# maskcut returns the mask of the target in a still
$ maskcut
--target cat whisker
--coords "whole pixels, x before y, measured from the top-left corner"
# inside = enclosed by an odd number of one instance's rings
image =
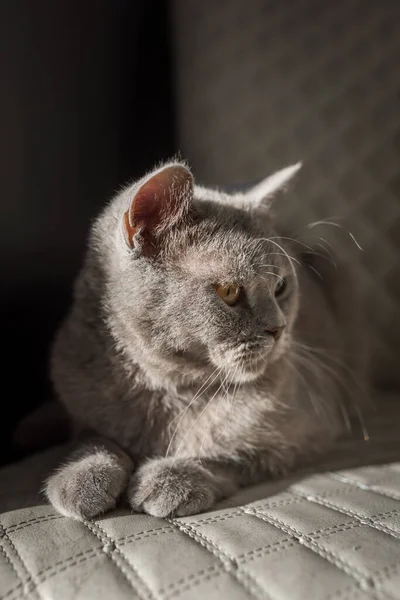
[[[214,422],[214,418],[210,418],[210,421],[207,427],[205,432],[198,452],[198,456],[201,461],[201,456],[204,444],[208,436],[208,434]],[[232,385],[237,370],[236,366],[232,376],[232,377],[227,387],[226,388],[224,387],[225,394],[221,401],[221,405],[228,398],[230,386]],[[229,371],[224,381],[224,384],[229,375]],[[220,437],[222,434],[222,430],[220,430]]]
[[[345,422],[345,426],[348,432],[351,433],[352,429],[351,418],[350,420],[349,412],[342,402],[340,402],[340,409],[342,413],[344,424]]]
[[[199,398],[202,394],[206,392],[212,384],[218,377],[222,370],[222,367],[216,367],[206,380],[203,382],[188,405],[185,406],[184,410],[188,409],[193,401]],[[182,414],[180,413],[174,417],[169,423],[169,427],[171,427],[172,423]],[[212,380],[207,387],[207,383],[212,379]]]
[[[235,367],[234,378],[236,381],[234,387],[232,398],[231,405],[228,418],[228,427],[231,420],[233,411],[234,403],[239,385],[239,382],[236,378],[239,370],[240,371],[241,371],[241,367],[242,366],[238,365]]]
[[[275,276],[276,277],[280,279],[281,280],[285,279],[284,278],[278,274],[273,272],[267,271],[266,270],[266,274]],[[260,267],[268,266],[269,265],[259,264],[261,265],[257,265]]]
[[[330,249],[334,250],[334,247],[332,243],[325,238],[321,237],[323,236],[318,236],[317,240],[318,239],[322,242],[326,244]],[[320,246],[327,252],[329,252],[330,251],[321,244]]]
[[[265,242],[270,243],[274,245],[279,249],[283,256],[285,256],[289,262],[291,266],[295,278],[297,278],[297,274],[294,268],[293,263],[293,262],[297,262],[301,267],[301,264],[297,259],[290,255],[288,253],[279,243],[275,241],[274,237],[270,238],[258,238],[258,240]],[[278,253],[270,253],[270,255],[275,254],[280,254]],[[277,237],[276,235],[275,238]]]
[[[187,438],[189,434],[195,426],[198,421],[202,417],[213,401],[215,397],[216,397],[223,386],[223,384],[228,376],[229,375],[225,375],[224,381],[219,386],[216,391],[211,397],[192,424],[190,426],[180,441],[176,450],[171,468],[173,467],[175,461],[178,457],[180,449]]]
[[[181,423],[188,411],[191,407],[213,384],[217,380],[223,369],[223,367],[217,367],[201,386],[187,406],[170,422],[169,426],[171,426],[172,422],[178,418],[180,418],[171,437],[166,451],[165,457],[167,458]]]
[[[228,415],[228,419],[226,425],[225,430],[228,431],[233,416],[236,397],[239,386],[240,385],[238,380],[237,377],[238,372],[242,370],[242,369],[241,365],[236,365],[233,377],[233,379],[236,379],[231,400],[231,404]],[[216,439],[218,440],[222,435],[224,430],[220,430],[220,437]]]
[[[302,356],[297,353],[297,358],[303,361],[303,366],[309,369],[314,367],[314,373],[316,367],[321,369],[334,380],[336,386],[344,391],[346,396],[351,403],[358,419],[365,442],[369,440],[369,436],[359,404],[355,400],[352,393],[347,389],[346,380],[333,368],[323,362],[321,355],[318,357],[318,351],[323,356],[336,362],[340,368],[344,370],[351,379],[353,384],[358,388],[360,394],[363,394],[364,388],[354,375],[353,371],[344,363],[334,357],[324,356],[322,352],[306,345],[295,342],[295,346],[300,350],[306,351],[306,356]],[[351,432],[351,419],[347,408],[341,399],[339,406],[343,416],[346,427]],[[343,396],[339,391],[338,397],[340,400]]]
[[[328,350],[314,347],[295,341],[291,342],[296,346],[297,350],[304,351],[302,352],[312,354],[315,361],[315,356],[321,360],[323,358],[332,362],[336,364],[345,371],[352,379],[354,384],[358,387],[359,391],[364,392],[364,386],[360,383],[359,379],[355,377],[354,370],[349,367],[345,362],[339,359],[335,356],[331,356]],[[355,354],[347,356],[354,358]]]
[[[278,399],[276,395],[275,395],[270,392],[268,392],[266,397],[267,399],[272,401],[273,402],[269,402],[270,408],[270,410],[275,412],[279,410],[280,411],[285,412],[291,409],[291,407],[287,404],[282,401],[283,400]]]
[[[354,408],[356,410],[364,440],[365,442],[369,442],[370,441],[370,437],[363,417],[362,412],[359,406],[359,405],[356,404]]]
[[[266,359],[261,353],[259,350],[257,352],[263,362],[268,366],[268,363]]]
[[[363,249],[352,232],[348,230],[342,225],[338,224],[331,220],[320,220],[308,224],[306,227],[308,229],[312,229],[317,226],[320,225],[326,225],[331,226],[342,229],[350,238],[354,243],[359,250],[363,252]]]
[[[348,232],[348,234],[356,246],[360,251],[363,251],[363,249],[362,247],[357,240],[352,232]],[[368,438],[369,440],[369,437]]]
[[[321,248],[323,252],[318,252],[314,250],[313,255],[317,256],[331,263],[335,268],[337,271],[337,264],[332,257],[332,255],[330,251],[324,245],[320,243],[316,243],[315,246]]]
[[[278,268],[277,265],[270,264],[264,263],[260,264],[257,262],[255,262],[251,264],[251,267],[256,267],[261,266],[273,268]]]
[[[323,279],[321,275],[317,269],[311,265],[308,265],[308,268],[314,272],[315,272],[318,277],[319,277],[322,282],[323,280]]]
[[[278,252],[270,252],[269,255],[274,255],[285,256],[283,257],[289,258],[289,262],[292,261],[294,261],[297,265],[301,267],[302,265],[300,261],[296,258],[292,256],[290,256],[286,253]]]
[[[313,248],[302,241],[299,240],[291,237],[279,236],[274,236],[267,239],[270,240],[278,239],[290,241],[298,244],[302,246],[308,250],[312,252],[313,250]]]
[[[324,417],[327,418],[327,415],[321,410],[323,402],[319,404],[315,402],[314,396],[310,393],[310,383],[305,376],[290,358],[286,356],[286,362],[290,368],[292,368],[297,375],[303,381],[304,385],[306,391],[312,407],[315,413],[318,418]]]
[[[296,270],[294,266],[293,262],[295,259],[288,254],[282,246],[275,241],[271,239],[269,241],[273,244],[277,246],[279,250],[281,250],[284,254],[289,262],[290,265],[293,273],[293,275],[296,280],[298,279]]]

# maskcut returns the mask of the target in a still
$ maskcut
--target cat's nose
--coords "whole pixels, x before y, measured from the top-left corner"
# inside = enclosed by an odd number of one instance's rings
[[[274,337],[275,341],[278,341],[281,336],[284,329],[284,326],[277,326],[266,330],[267,331],[265,332]]]

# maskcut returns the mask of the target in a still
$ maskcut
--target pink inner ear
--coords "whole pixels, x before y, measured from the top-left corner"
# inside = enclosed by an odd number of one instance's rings
[[[150,229],[157,225],[160,209],[160,196],[165,195],[165,188],[162,187],[158,181],[151,180],[142,187],[135,196],[130,212],[131,225],[136,225],[141,224]]]
[[[162,229],[171,225],[184,215],[188,206],[188,202],[193,186],[193,180],[190,171],[181,165],[173,165],[163,169],[144,182],[133,199],[129,212],[129,222],[132,227],[149,230]]]

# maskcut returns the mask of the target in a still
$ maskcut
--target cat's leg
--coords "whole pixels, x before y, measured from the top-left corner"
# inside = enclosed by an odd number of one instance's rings
[[[77,449],[69,458],[67,462],[62,466],[47,480],[44,490],[49,501],[63,515],[75,518],[90,518],[114,508],[120,496],[125,490],[133,469],[133,464],[130,458],[112,442],[97,439],[89,441]]]
[[[233,494],[242,482],[238,472],[232,462],[228,468],[216,461],[191,459],[157,458],[149,460],[140,466],[132,477],[128,487],[128,501],[135,512],[144,512],[157,517],[180,516],[192,515],[209,509],[218,501]]]

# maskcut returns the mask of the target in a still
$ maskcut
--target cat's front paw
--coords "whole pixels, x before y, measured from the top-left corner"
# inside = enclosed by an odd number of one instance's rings
[[[114,508],[118,499],[126,487],[130,473],[119,462],[108,457],[92,455],[81,458],[64,466],[47,480],[45,487],[45,494],[56,510],[65,516],[78,519],[85,518],[91,518]]]
[[[141,466],[132,477],[128,489],[128,499],[133,510],[137,512],[144,512],[157,517],[186,516],[201,512],[209,508],[216,502],[218,491],[216,479],[208,470],[196,462],[187,460],[161,459],[152,459]]]

